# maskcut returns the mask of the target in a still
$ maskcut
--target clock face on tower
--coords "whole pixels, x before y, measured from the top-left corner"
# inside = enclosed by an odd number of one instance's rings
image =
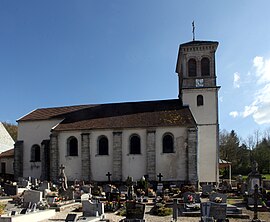
[[[202,79],[196,79],[196,87],[203,87],[204,85],[204,80]]]

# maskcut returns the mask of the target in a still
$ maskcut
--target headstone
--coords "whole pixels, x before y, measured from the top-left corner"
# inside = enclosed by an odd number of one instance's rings
[[[25,206],[29,205],[29,203],[35,204],[33,203],[40,203],[38,202],[42,201],[42,193],[41,191],[31,190],[26,190],[23,195],[23,206]]]
[[[202,195],[204,196],[208,196],[213,190],[213,185],[209,184],[206,184],[202,185]]]
[[[78,215],[76,214],[68,214],[65,220],[65,222],[76,222],[78,219]]]
[[[65,168],[63,164],[62,163],[60,167],[59,182],[61,186],[61,189],[64,191],[68,188],[67,183],[67,178],[64,171]]]
[[[201,221],[204,222],[214,222],[214,221],[213,217],[210,217],[210,214],[211,202],[204,202],[200,204],[201,214]]]
[[[50,189],[50,183],[47,181],[43,181],[40,185],[38,190],[43,191],[46,189]]]
[[[211,202],[220,203],[226,203],[227,201],[227,196],[226,194],[215,192],[217,193],[212,193],[209,195],[209,199]]]
[[[247,182],[248,184],[248,193],[249,195],[253,195],[254,191],[254,188],[256,184],[257,184],[260,189],[261,185],[262,177],[261,175],[258,171],[258,163],[255,161],[254,161],[252,166],[252,170],[251,173],[248,174]]]
[[[92,203],[91,201],[87,200],[83,200],[82,202],[82,206],[83,216],[86,217],[95,216],[99,215],[100,216],[104,214],[104,204],[102,203]]]
[[[199,203],[201,202],[199,194],[191,192],[185,192],[183,195],[183,202],[186,203]]]
[[[127,201],[126,204],[126,217],[125,221],[132,222],[138,221],[139,222],[144,222],[145,204],[137,203],[133,201]]]
[[[161,196],[163,193],[163,183],[158,183],[157,186],[157,190],[156,191],[157,195]]]
[[[263,188],[267,190],[270,190],[270,180],[263,180]]]
[[[82,194],[81,197],[81,201],[88,200],[90,199],[90,194],[86,193],[84,194]]]
[[[226,220],[226,218],[227,204],[225,203],[217,203],[211,202],[210,213],[210,217],[213,217],[214,219],[219,221],[219,220],[223,221],[221,220]]]
[[[85,193],[91,193],[91,186],[89,185],[83,185],[82,187],[81,185],[81,190]]]
[[[105,186],[104,184],[103,191],[106,193],[111,193],[113,190],[113,188],[111,184],[106,184]]]
[[[18,185],[9,184],[5,183],[4,186],[4,191],[7,195],[8,196],[14,196],[18,194]]]
[[[119,191],[124,194],[127,194],[128,192],[128,187],[124,185],[123,185],[119,187]]]

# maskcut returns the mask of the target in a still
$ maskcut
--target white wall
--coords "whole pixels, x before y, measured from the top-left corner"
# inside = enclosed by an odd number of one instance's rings
[[[218,102],[217,98],[218,88],[199,88],[197,89],[187,89],[183,90],[183,103],[188,104],[196,121],[198,125],[198,164],[199,182],[218,182],[218,134],[219,136],[218,127]],[[197,95],[203,95],[204,101],[203,106],[197,106]]]
[[[105,130],[101,131],[100,130],[96,131],[92,131],[90,134],[90,146],[91,164],[91,168],[93,180],[100,181],[107,181],[108,177],[105,175],[109,172],[112,173],[113,159],[113,131],[109,130]],[[109,155],[98,155],[98,138],[103,135],[107,137],[108,139],[108,143],[109,147],[108,152],[109,150]]]
[[[146,175],[147,174],[146,167],[146,131],[145,129],[126,129],[128,130],[124,130],[122,136],[123,136],[122,141],[122,176],[123,180],[126,180],[128,176],[132,176],[134,180],[138,180],[142,178],[142,176]],[[132,134],[136,134],[140,136],[141,142],[141,154],[130,154],[130,138]]]
[[[59,161],[59,167],[62,163],[65,167],[65,173],[69,181],[80,180],[81,176],[81,132],[75,131],[69,131],[67,132],[63,132],[58,135]],[[69,137],[70,137],[73,136],[77,138],[78,144],[78,156],[68,156],[67,153],[67,141]]]
[[[186,180],[185,150],[185,142],[187,138],[187,129],[178,127],[168,127],[166,128],[156,128],[156,174],[161,173],[164,175],[163,180]],[[147,129],[126,129],[122,131],[122,179],[125,180],[129,176],[133,177],[134,180],[138,180],[147,173],[146,165],[147,167],[146,143]],[[90,132],[90,147],[91,169],[93,181],[107,181],[107,171],[112,173],[113,163],[113,130],[96,130]],[[60,159],[59,165],[62,164],[66,166],[65,170],[68,180],[80,179],[81,175],[81,132],[71,131],[69,132],[61,132],[58,137],[59,141]],[[162,153],[162,138],[165,133],[170,133],[174,135],[175,152],[171,154],[166,154]],[[79,153],[78,157],[73,157],[67,156],[67,139],[71,136],[75,136],[78,141]],[[141,140],[141,154],[129,154],[129,146],[130,136],[134,134],[139,135]],[[103,135],[107,137],[109,142],[109,155],[98,155],[98,138]]]
[[[158,128],[156,131],[156,163],[158,163],[156,167],[156,174],[157,174],[161,173],[163,176],[162,180],[185,180],[186,178],[186,166],[185,147],[185,143],[187,139],[187,129],[185,128],[178,128],[173,127],[169,128]],[[174,136],[174,153],[163,153],[162,150],[162,143],[163,135],[166,133],[172,133]]]
[[[36,178],[40,178],[41,172],[41,162],[30,162],[31,156],[31,148],[34,144],[38,144],[41,148],[41,143],[43,140],[50,139],[50,136],[51,128],[58,124],[61,120],[43,120],[39,121],[19,121],[18,126],[18,141],[22,140],[23,142],[24,150],[23,171],[23,176],[26,177],[30,176]]]
[[[12,138],[7,131],[3,124],[0,121],[0,153],[1,153],[10,149],[14,148],[14,142]]]

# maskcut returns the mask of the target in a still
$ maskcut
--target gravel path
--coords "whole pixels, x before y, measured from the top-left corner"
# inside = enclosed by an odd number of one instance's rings
[[[146,222],[171,222],[172,220],[172,216],[161,217],[157,216],[150,215],[149,212],[151,208],[151,206],[147,206],[146,209],[145,218]],[[53,222],[55,221],[60,222],[64,222],[67,215],[69,213],[73,210],[75,209],[71,208],[68,208],[64,210],[66,211],[61,212],[57,212],[55,216],[54,217],[47,220],[41,221],[44,222]],[[250,220],[244,219],[229,218],[229,222],[250,222],[253,218],[253,212],[245,209],[244,207],[243,209],[243,213],[246,214],[250,215]],[[201,217],[178,217],[178,222],[199,222],[200,218]],[[106,219],[108,219],[112,222],[116,222],[120,221],[123,217],[122,216],[118,216],[113,213],[106,213]],[[270,213],[268,212],[259,212],[258,215],[260,220],[265,220],[266,222],[270,222]],[[80,213],[76,213],[80,216],[82,215],[81,211]]]

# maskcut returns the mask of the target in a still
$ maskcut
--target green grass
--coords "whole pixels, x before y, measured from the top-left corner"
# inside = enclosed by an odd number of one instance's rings
[[[270,174],[262,174],[262,178],[265,179],[270,180]],[[246,175],[244,175],[242,176],[243,180],[247,180],[248,176]]]

